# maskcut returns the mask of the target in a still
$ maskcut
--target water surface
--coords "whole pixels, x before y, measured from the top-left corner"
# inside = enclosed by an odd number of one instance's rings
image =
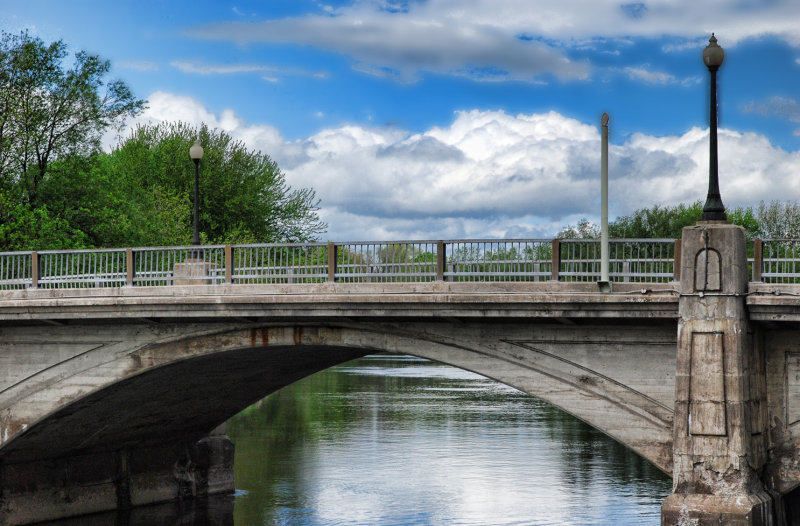
[[[234,514],[236,526],[277,524],[306,525],[400,525],[423,524],[484,525],[634,525],[659,523],[660,503],[672,488],[669,478],[640,457],[569,415],[514,389],[465,371],[413,357],[373,355],[316,374],[273,395],[230,420],[227,429],[236,446],[236,482],[240,492],[235,501]]]
[[[372,355],[323,371],[276,392],[228,421],[228,433],[236,447],[235,471],[237,495],[135,509],[123,514],[104,514],[51,523],[61,526],[162,526],[179,524],[183,526],[452,525],[659,525],[661,500],[671,491],[671,480],[651,464],[587,425],[545,403],[506,386],[462,370],[408,356]]]

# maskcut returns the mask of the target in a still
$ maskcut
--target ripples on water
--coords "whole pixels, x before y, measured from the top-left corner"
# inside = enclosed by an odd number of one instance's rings
[[[469,372],[412,357],[373,355],[324,371],[285,388],[230,419],[227,432],[236,445],[236,495],[210,499],[207,504],[173,504],[134,510],[129,514],[58,522],[61,526],[83,525],[148,526],[181,524],[185,526],[336,525],[658,525],[661,503],[672,487],[669,478],[635,454],[569,415],[514,389]]]

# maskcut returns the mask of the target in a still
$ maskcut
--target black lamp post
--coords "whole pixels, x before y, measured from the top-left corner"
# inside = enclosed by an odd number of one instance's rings
[[[716,74],[724,59],[724,50],[717,44],[717,40],[712,32],[709,44],[703,51],[703,60],[711,75],[710,100],[710,150],[709,183],[707,199],[703,209],[702,220],[727,220],[725,208],[722,202],[719,190],[718,177],[717,132],[717,103]]]
[[[199,217],[198,213],[199,191],[199,165],[204,153],[203,149],[198,138],[191,147],[189,152],[190,156],[194,163],[195,167],[194,192],[194,207],[193,230],[193,236],[192,245],[200,245],[199,230]],[[202,256],[202,252],[197,252]]]

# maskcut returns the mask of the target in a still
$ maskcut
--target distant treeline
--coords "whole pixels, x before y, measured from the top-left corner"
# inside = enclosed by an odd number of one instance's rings
[[[640,238],[680,238],[683,227],[693,225],[702,218],[703,203],[699,201],[689,205],[683,204],[675,206],[656,206],[640,209],[627,216],[621,216],[609,223],[609,237],[633,239]],[[787,238],[800,238],[800,203],[774,201],[767,203],[762,201],[756,207],[739,207],[726,211],[729,221],[744,228],[748,239]],[[557,233],[555,237],[591,239],[600,237],[600,227],[584,218],[575,225],[567,226]]]

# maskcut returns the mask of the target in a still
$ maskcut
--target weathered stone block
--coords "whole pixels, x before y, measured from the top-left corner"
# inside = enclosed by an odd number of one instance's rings
[[[666,526],[767,526],[772,525],[772,505],[771,498],[763,492],[737,496],[717,495],[685,494],[673,493],[666,498],[662,504],[661,525]]]

